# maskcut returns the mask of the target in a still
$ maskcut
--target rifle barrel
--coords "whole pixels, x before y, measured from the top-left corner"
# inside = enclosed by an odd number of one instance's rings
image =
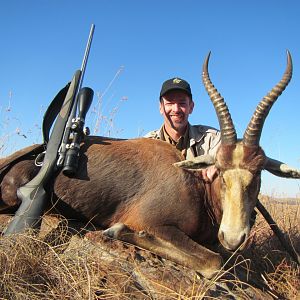
[[[88,40],[85,51],[84,56],[81,67],[82,76],[81,77],[78,88],[78,92],[80,90],[82,85],[83,79],[85,72],[87,62],[89,54],[92,41],[94,32],[95,26],[93,23],[91,26],[89,35]]]
[[[89,36],[84,55],[81,68],[81,69],[77,71],[80,72],[80,76],[76,92],[76,96],[74,97],[73,102],[72,109],[67,122],[63,136],[61,146],[58,152],[59,152],[59,157],[57,161],[57,167],[62,167],[64,163],[66,153],[67,149],[66,150],[67,145],[69,142],[69,138],[72,124],[72,120],[75,118],[77,109],[78,101],[77,96],[81,88],[85,72],[87,62],[93,37],[95,26],[96,25],[92,24],[90,30]]]

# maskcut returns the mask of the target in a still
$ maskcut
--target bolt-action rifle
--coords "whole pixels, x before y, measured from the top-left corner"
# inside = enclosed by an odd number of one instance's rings
[[[62,168],[64,175],[72,176],[76,171],[78,163],[80,143],[84,135],[84,127],[85,117],[93,98],[93,90],[87,87],[81,88],[88,58],[94,30],[95,26],[92,24],[82,64],[81,69],[76,71],[69,86],[67,93],[53,127],[47,146],[42,166],[38,174],[29,182],[17,190],[17,196],[22,202],[14,217],[4,232],[4,235],[22,232],[30,228],[38,229],[41,224],[41,218],[51,194],[55,178]],[[77,110],[78,114],[76,118]]]

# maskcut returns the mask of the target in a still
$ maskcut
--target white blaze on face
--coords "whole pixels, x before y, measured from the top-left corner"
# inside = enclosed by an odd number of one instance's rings
[[[223,215],[219,231],[219,238],[224,247],[230,250],[234,250],[241,245],[248,236],[250,228],[249,224],[251,199],[250,199],[253,195],[249,194],[249,187],[253,180],[253,174],[247,170],[238,168],[243,155],[242,147],[237,147],[233,155],[233,168],[228,170],[224,171],[223,175],[224,193],[222,199]]]

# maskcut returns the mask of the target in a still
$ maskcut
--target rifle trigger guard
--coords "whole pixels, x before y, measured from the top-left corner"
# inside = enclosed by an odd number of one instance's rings
[[[43,161],[45,156],[46,151],[43,152],[38,154],[36,158],[35,159],[35,165],[39,167],[41,167],[43,165]]]

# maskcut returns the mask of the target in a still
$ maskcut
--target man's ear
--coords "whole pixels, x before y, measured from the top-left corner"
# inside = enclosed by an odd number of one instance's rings
[[[191,98],[190,100],[190,109],[189,113],[190,115],[193,111],[194,107],[194,102]]]
[[[165,112],[164,108],[163,101],[162,98],[159,103],[159,110],[161,115],[164,115],[164,110]]]

